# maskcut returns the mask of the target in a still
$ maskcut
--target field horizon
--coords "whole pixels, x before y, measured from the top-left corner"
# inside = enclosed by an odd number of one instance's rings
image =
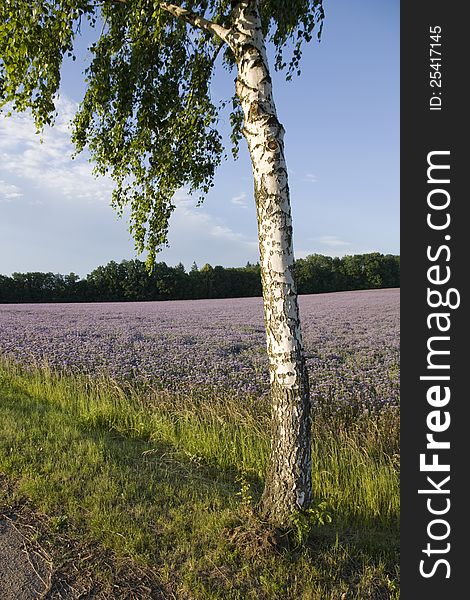
[[[76,301],[58,302],[54,301],[48,302],[42,302],[0,303],[0,307],[5,306],[27,305],[29,304],[34,306],[43,304],[47,305],[54,304],[52,305],[69,304],[81,305],[112,304],[140,304],[157,303],[198,302],[203,302],[208,301],[219,302],[229,300],[245,300],[249,299],[262,301],[262,294],[255,296],[237,296],[226,298],[193,298],[173,299],[151,300],[112,300],[90,301]],[[390,291],[399,292],[401,287],[381,287],[375,288],[349,290],[343,290],[313,293],[299,293],[298,296],[300,298],[308,296],[328,296],[340,294],[363,293],[367,293],[385,291]]]
[[[261,298],[138,303],[11,305],[0,306],[0,407],[3,429],[0,438],[0,470],[6,483],[0,487],[1,510],[40,515],[37,536],[48,548],[53,564],[64,564],[64,544],[80,555],[93,557],[84,563],[84,576],[56,570],[70,586],[102,598],[341,600],[397,600],[399,596],[399,365],[398,360],[399,290],[391,289],[303,296],[299,298],[313,402],[312,442],[314,503],[309,514],[295,514],[287,527],[272,529],[257,510],[269,453],[269,389]],[[49,581],[51,593],[60,586],[56,576]],[[120,582],[116,578],[121,564],[128,565]],[[141,584],[132,579],[131,573],[141,573]]]

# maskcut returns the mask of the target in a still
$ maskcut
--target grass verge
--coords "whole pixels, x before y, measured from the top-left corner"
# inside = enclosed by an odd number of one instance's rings
[[[0,366],[0,410],[3,430],[0,435],[0,469],[14,484],[9,493],[8,502],[26,498],[49,517],[48,528],[101,547],[144,568],[150,568],[169,597],[208,599],[264,598],[328,600],[398,599],[398,474],[397,470],[398,416],[392,410],[371,414],[328,414],[327,409],[317,411],[313,426],[314,509],[308,518],[296,516],[289,531],[272,530],[259,520],[253,507],[261,492],[269,445],[267,407],[252,400],[245,406],[229,398],[199,397],[183,398],[118,386],[114,381],[65,376],[42,369],[27,372],[10,364]]]

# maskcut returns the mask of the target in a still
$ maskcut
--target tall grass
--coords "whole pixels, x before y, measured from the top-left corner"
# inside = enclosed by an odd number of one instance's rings
[[[122,385],[108,378],[93,378],[78,375],[72,376],[54,372],[46,366],[26,370],[16,365],[3,362],[0,366],[0,377],[11,387],[64,411],[86,427],[102,429],[167,447],[186,456],[188,460],[244,477],[251,481],[255,499],[260,492],[269,454],[269,408],[265,401],[249,397],[244,401],[224,395],[177,395],[135,385]],[[326,406],[316,408],[313,418],[312,453],[314,498],[318,502],[326,501],[337,523],[365,525],[378,524],[395,528],[399,520],[398,415],[395,407],[374,412],[351,412],[350,408],[332,413]]]
[[[327,405],[315,408],[313,423],[313,462],[314,502],[310,522],[297,515],[289,531],[273,542],[274,531],[266,530],[253,507],[261,493],[269,449],[269,405],[256,398],[235,399],[225,395],[192,394],[184,397],[137,385],[121,385],[111,379],[69,375],[52,371],[45,366],[27,369],[6,362],[0,363],[0,469],[13,483],[15,497],[26,498],[51,517],[51,528],[111,549],[116,554],[150,566],[169,598],[207,600],[345,600],[398,600],[398,472],[397,468],[398,416],[392,409],[369,414],[349,407],[335,412]]]

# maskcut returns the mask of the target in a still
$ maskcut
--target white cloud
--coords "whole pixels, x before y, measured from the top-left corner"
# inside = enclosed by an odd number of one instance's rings
[[[311,173],[307,173],[304,178],[307,182],[312,183],[314,183],[318,181],[318,180],[317,176]]]
[[[347,253],[355,253],[350,242],[341,239],[333,235],[324,235],[319,237],[311,239],[315,243],[313,248],[308,250],[300,249],[295,249],[295,254],[296,258],[305,258],[310,255],[317,253],[318,254],[324,254],[330,256],[342,256]]]
[[[240,206],[246,209],[248,205],[246,201],[247,197],[247,193],[243,192],[238,195],[231,198],[231,202],[236,205]]]
[[[0,202],[11,202],[11,201],[21,197],[23,194],[19,187],[13,184],[10,184],[1,179],[0,180]]]
[[[54,128],[47,128],[41,136],[37,135],[31,115],[16,115],[0,120],[0,201],[15,194],[30,216],[32,204],[44,204],[44,210],[38,210],[42,252],[48,265],[46,270],[63,268],[83,272],[107,261],[133,255],[133,244],[127,231],[126,223],[117,220],[114,212],[106,207],[111,196],[112,182],[105,178],[96,179],[92,174],[92,166],[83,155],[72,161],[73,147],[71,143],[68,124],[77,106],[66,98],[59,103],[59,116]],[[197,197],[189,195],[187,188],[178,190],[173,199],[176,208],[171,217],[169,232],[170,248],[163,249],[160,258],[175,264],[181,260],[189,266],[194,259],[201,264],[217,261],[221,264],[238,265],[255,260],[258,254],[255,227],[251,233],[242,233],[224,217],[210,214],[209,208],[197,207]],[[68,237],[62,237],[65,258],[61,256],[62,263],[70,266],[53,266],[59,263],[57,255],[57,237],[44,233],[55,230],[68,231]],[[82,259],[68,254],[65,247],[86,247],[86,267],[78,264]],[[25,231],[29,228],[35,232],[39,222],[24,220],[19,225],[12,215],[9,226]],[[233,198],[243,207],[246,194],[241,192]],[[75,228],[70,229],[70,215],[74,215]],[[128,218],[128,211],[124,211],[124,216]],[[31,270],[21,267],[16,270]]]
[[[332,235],[325,235],[315,238],[310,238],[310,240],[314,242],[311,249],[307,250],[303,249],[295,249],[295,258],[305,258],[308,256],[316,253],[334,257],[341,257],[345,255],[366,254],[374,251],[369,248],[363,247],[355,243],[340,239],[339,237]]]
[[[181,206],[186,207],[193,206],[195,203],[195,201],[185,189],[179,189],[175,194],[172,199],[173,204],[177,207]]]
[[[13,115],[0,120],[0,172],[4,178],[13,175],[28,183],[33,196],[34,190],[46,192],[54,197],[71,201],[109,202],[113,186],[111,179],[104,177],[96,178],[92,173],[92,165],[88,162],[86,154],[70,160],[74,149],[70,139],[70,122],[78,106],[64,96],[57,101],[58,116],[54,126],[45,128],[44,132],[38,135],[31,115],[27,113]],[[27,197],[25,189],[22,196]]]
[[[193,232],[200,232],[207,236],[231,242],[257,247],[257,242],[248,240],[244,234],[235,231],[226,225],[225,221],[215,217],[206,212],[200,207],[196,206],[196,200],[184,188],[177,191],[172,200],[176,208],[172,216],[172,227],[175,226],[179,229],[183,224]],[[246,206],[242,201],[247,195],[243,193],[231,200],[235,203]]]
[[[351,243],[340,239],[336,236],[328,235],[324,235],[314,239],[322,244],[322,245],[333,248],[346,247],[351,245]]]
[[[211,215],[197,207],[194,206],[194,200],[188,201],[185,199],[179,201],[175,201],[176,208],[171,218],[174,225],[179,231],[184,224],[184,228],[191,231],[194,239],[194,233],[200,233],[201,237],[210,237],[219,239],[226,242],[235,243],[247,247],[257,247],[257,242],[250,240],[243,234],[235,231],[226,225],[224,221]]]

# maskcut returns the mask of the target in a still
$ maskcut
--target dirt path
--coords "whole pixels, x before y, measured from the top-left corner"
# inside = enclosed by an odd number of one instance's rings
[[[0,600],[74,600],[83,599],[108,600],[176,600],[175,592],[161,585],[157,572],[128,558],[118,558],[112,551],[84,538],[81,534],[66,527],[62,529],[48,516],[42,513],[24,499],[18,502],[14,484],[0,471]]]
[[[44,595],[50,587],[51,566],[47,556],[41,555],[25,537],[15,525],[14,521],[8,518],[2,518],[0,522],[0,599],[5,600],[36,600]]]
[[[28,506],[22,505],[16,509],[2,507],[0,502],[0,600],[76,600],[80,598],[103,600],[175,600],[176,596],[170,591],[162,588],[155,573],[126,559],[119,559],[110,551],[90,542],[85,542],[64,533],[51,531],[48,525],[49,518]]]

